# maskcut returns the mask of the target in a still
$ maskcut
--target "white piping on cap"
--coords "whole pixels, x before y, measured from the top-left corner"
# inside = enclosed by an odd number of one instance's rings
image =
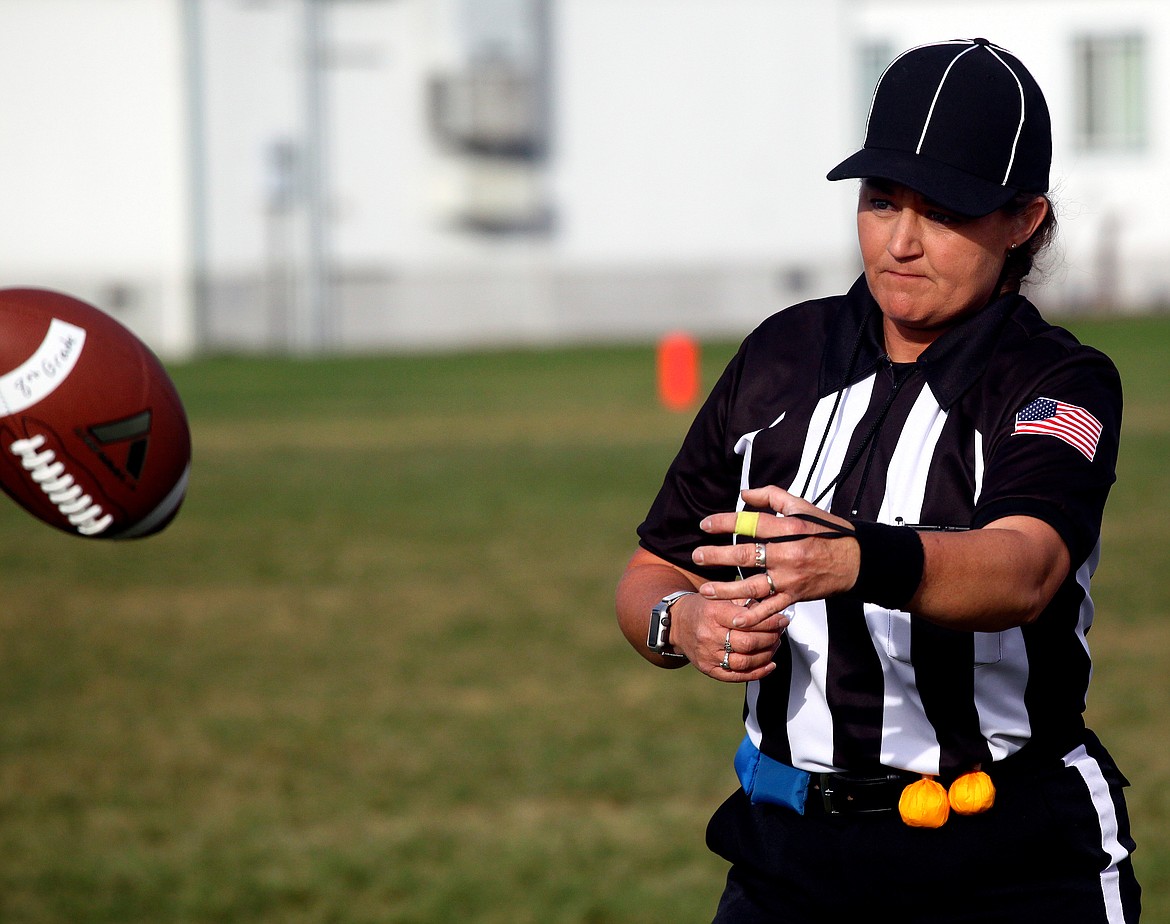
[[[1019,140],[1026,120],[1025,99],[1022,82],[1009,63],[1002,58],[993,47],[988,46],[988,49],[993,55],[1008,71],[1016,82],[1020,97],[1020,115],[1008,163],[1001,186],[1006,186],[1012,170]]]
[[[948,65],[941,78],[937,87],[925,120],[919,140],[915,150],[915,154],[920,154],[932,119],[936,104],[946,80],[951,70],[959,60],[966,54],[977,49],[979,45],[971,44],[968,48],[956,55]]]
[[[902,52],[884,69],[876,84],[871,98],[871,102],[867,116],[864,137],[868,137],[869,126],[872,119],[873,107],[881,85],[890,69],[903,57],[924,48],[946,45],[972,45],[972,42],[965,40],[953,40],[949,41],[929,43],[913,47]]]

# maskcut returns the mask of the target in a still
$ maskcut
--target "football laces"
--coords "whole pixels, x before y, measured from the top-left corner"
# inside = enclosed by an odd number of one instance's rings
[[[65,465],[57,459],[52,449],[43,449],[45,437],[39,434],[29,438],[17,440],[10,445],[9,450],[19,458],[23,467],[48,498],[77,530],[81,535],[90,536],[101,534],[113,521],[113,515],[103,513],[102,507],[92,499],[66,470]]]

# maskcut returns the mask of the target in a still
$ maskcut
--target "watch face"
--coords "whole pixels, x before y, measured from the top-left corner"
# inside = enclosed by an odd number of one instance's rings
[[[647,645],[650,649],[657,652],[668,644],[668,633],[669,625],[668,606],[660,603],[652,609]]]
[[[671,622],[670,611],[674,603],[682,597],[695,592],[693,591],[679,591],[667,595],[652,608],[647,644],[650,650],[669,655],[674,655],[669,639],[669,630]]]

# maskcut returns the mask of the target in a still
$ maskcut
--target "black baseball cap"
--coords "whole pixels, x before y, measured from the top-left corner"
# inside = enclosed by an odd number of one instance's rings
[[[828,180],[865,177],[882,178],[906,185],[940,205],[959,214],[975,217],[997,210],[1019,192],[1045,193],[1048,189],[1052,147],[1050,116],[1043,93],[1031,74],[1011,52],[982,38],[939,42],[915,47],[899,55],[880,76],[872,100],[863,147],[828,173]]]

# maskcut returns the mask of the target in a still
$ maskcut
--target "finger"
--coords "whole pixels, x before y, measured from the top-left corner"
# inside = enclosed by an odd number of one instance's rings
[[[788,535],[794,531],[804,531],[808,528],[800,524],[785,524],[783,515],[764,512],[740,511],[736,513],[724,513],[707,515],[700,523],[700,530],[715,535],[733,534],[742,538],[736,545],[751,547],[750,539],[764,541],[774,539]]]
[[[851,524],[846,520],[828,513],[803,499],[775,486],[767,486],[762,488],[746,489],[740,493],[746,503],[756,507],[769,507],[776,513],[775,523],[783,522],[783,518],[796,518],[833,531],[851,531]],[[783,528],[778,532],[769,529],[766,537],[770,538],[784,533]],[[809,527],[803,526],[800,531],[808,531]]]
[[[707,672],[720,671],[725,674],[734,673],[738,674],[749,673],[763,668],[773,658],[781,640],[783,631],[787,624],[787,618],[780,616],[773,619],[773,629],[768,631],[729,629],[725,632],[719,649],[712,654],[712,664]]]
[[[739,580],[727,582],[706,582],[700,586],[699,593],[705,598],[711,600],[734,600],[746,597],[758,601],[756,606],[777,596],[782,589],[768,571],[763,571]],[[775,609],[768,609],[769,614]]]
[[[775,670],[774,650],[757,654],[747,654],[733,653],[727,656],[725,668],[722,660],[709,672],[711,677],[728,682],[745,682],[761,679]]]
[[[778,646],[782,635],[782,631],[750,631],[734,629],[729,631],[729,642],[732,654],[741,654],[747,656],[753,656],[763,654],[773,655]]]
[[[779,592],[776,596],[756,602],[753,606],[740,608],[733,612],[730,619],[723,625],[738,630],[757,632],[780,632],[787,628],[793,616],[791,607],[795,600]]]
[[[727,565],[745,568],[764,568],[767,563],[768,543],[761,541],[745,541],[730,545],[698,546],[692,553],[692,561],[697,565]]]
[[[699,525],[702,530],[714,534],[734,534],[748,538],[771,534],[766,525],[770,515],[762,517],[758,512],[748,511],[740,511],[736,513],[726,513],[712,514],[704,518]],[[765,522],[761,528],[761,518]]]
[[[742,538],[737,540],[735,544],[740,547],[751,547],[751,539],[764,542],[808,530],[808,526],[802,522],[786,522],[784,516],[767,512],[741,511],[737,513],[723,513],[707,515],[700,523],[700,530],[713,535],[733,534]]]
[[[781,635],[791,623],[794,613],[790,605],[771,613],[756,621],[750,623],[737,617],[733,622],[733,628],[737,631],[747,632],[754,635],[771,633],[777,636]],[[734,623],[745,623],[741,626]]]
[[[770,485],[756,488],[748,488],[741,492],[741,496],[746,503],[756,508],[769,509],[779,514],[786,515],[793,512],[801,511],[813,507],[808,502],[775,485]]]

